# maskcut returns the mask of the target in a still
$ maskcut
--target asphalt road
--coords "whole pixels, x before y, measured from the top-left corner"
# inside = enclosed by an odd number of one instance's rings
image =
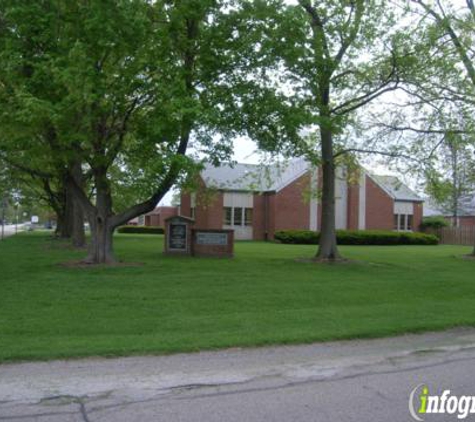
[[[5,225],[4,228],[4,237],[7,237],[15,234],[17,229],[15,225]],[[24,230],[24,224],[19,224],[18,227],[18,231]],[[0,225],[0,234],[1,232],[2,228]]]
[[[250,349],[240,349],[156,357],[136,357],[113,359],[93,359],[0,365],[0,421],[80,421],[84,422],[157,421],[249,422],[274,421],[296,422],[321,421],[389,422],[411,421],[408,404],[411,391],[421,383],[427,384],[432,392],[448,389],[459,395],[475,395],[475,329],[458,329],[440,333],[414,335],[378,340],[350,341],[298,346],[285,346]],[[425,421],[456,421],[456,415],[425,415]],[[466,420],[474,420],[475,415],[469,415]]]

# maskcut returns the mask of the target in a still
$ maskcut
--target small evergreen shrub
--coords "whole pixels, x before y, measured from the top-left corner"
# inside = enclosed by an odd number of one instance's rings
[[[138,226],[130,225],[128,226],[122,226],[117,229],[118,234],[119,233],[126,234],[164,234],[164,228],[159,226]]]
[[[409,232],[397,232],[381,230],[370,230],[366,231],[360,230],[337,230],[337,243],[340,245],[438,245],[438,237],[429,234]],[[283,230],[275,232],[274,236],[276,240],[286,244],[318,244],[320,233],[308,230]]]

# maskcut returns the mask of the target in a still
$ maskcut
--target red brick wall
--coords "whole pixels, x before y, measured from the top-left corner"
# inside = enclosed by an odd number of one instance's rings
[[[475,216],[465,216],[463,217],[459,217],[459,226],[462,227],[471,227],[475,226]]]
[[[297,229],[309,229],[310,207],[309,198],[305,198],[305,193],[309,193],[310,189],[310,174],[307,173],[285,187],[275,195],[275,226],[274,230]]]
[[[273,239],[274,231],[286,229],[308,229],[310,224],[310,203],[305,193],[310,191],[310,173],[304,175],[277,193],[254,194],[253,227],[253,237],[256,241],[265,239],[266,225],[268,233],[268,239]],[[368,176],[366,176],[366,212],[365,217],[366,229],[377,229],[394,230],[394,203],[392,198]],[[206,191],[202,180],[196,196],[195,228],[210,229],[221,229],[223,225],[223,193]],[[355,183],[348,186],[348,229],[358,229],[360,193],[359,185]],[[181,215],[190,217],[191,197],[190,193],[182,193],[181,198]],[[421,203],[414,203],[414,230],[418,230],[422,219],[423,211]],[[462,225],[475,225],[475,216],[460,221]],[[321,200],[318,200],[318,229],[321,229]],[[321,170],[319,170],[318,184],[321,188]],[[267,207],[267,226],[265,213]]]
[[[223,193],[218,191],[212,191],[207,189],[201,177],[198,182],[198,188],[195,193],[196,197],[195,204],[195,223],[194,228],[209,229],[222,229],[223,223]],[[180,210],[182,216],[191,217],[191,193],[185,192],[181,194],[181,203]]]
[[[145,225],[148,226],[158,226],[159,224],[160,219],[159,215],[155,214],[153,215],[149,215],[145,216]]]
[[[229,258],[234,256],[234,230],[210,230],[192,229],[192,254],[195,256],[225,257]],[[214,232],[225,233],[227,236],[227,245],[201,245],[197,243],[196,238],[198,232]]]
[[[254,194],[253,201],[253,240],[270,240],[274,238],[275,224],[275,193],[264,193],[262,194]],[[267,237],[265,236],[267,231]]]
[[[145,216],[145,226],[164,226],[166,219],[173,216],[178,215],[178,207],[173,207],[164,206],[162,207],[158,207],[151,213]]]
[[[348,186],[347,219],[347,229],[352,230],[357,230],[359,227],[359,199],[360,193],[359,184],[353,182],[349,182]]]
[[[169,217],[178,215],[178,207],[163,207],[160,214],[161,216],[161,223],[164,224],[164,221]]]
[[[196,194],[195,223],[194,228],[209,229],[222,229],[223,225],[223,193],[218,191],[213,191],[207,190],[203,187],[198,190]]]
[[[222,229],[223,223],[223,194],[220,192],[206,192],[202,190],[196,192],[195,221],[194,228],[209,229]],[[182,216],[191,217],[191,193],[182,193],[181,200],[180,212]]]
[[[414,202],[413,205],[413,231],[420,231],[420,224],[422,223],[423,213],[423,203]]]
[[[273,194],[269,194],[268,203],[268,239],[273,241],[274,237],[274,233],[276,229],[276,193],[271,193]]]
[[[368,176],[366,176],[366,229],[370,230],[372,229],[393,230],[394,226],[394,206],[393,199]]]
[[[191,194],[186,192],[182,192],[180,202],[180,215],[188,217],[191,217]]]

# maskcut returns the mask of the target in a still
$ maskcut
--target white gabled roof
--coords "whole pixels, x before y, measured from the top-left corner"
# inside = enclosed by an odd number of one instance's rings
[[[427,198],[425,202],[424,211],[424,216],[445,216],[450,217],[453,213],[450,209],[442,204],[437,204],[436,201],[431,198]],[[466,195],[459,199],[459,205],[457,211],[457,215],[461,217],[466,217],[475,216],[475,196],[471,195]]]
[[[290,162],[285,164],[280,163],[269,165],[238,164],[232,165],[223,165],[217,168],[208,164],[200,174],[207,186],[223,190],[238,191],[254,191],[258,192],[273,191],[279,191],[303,175],[310,170],[310,164],[303,159],[295,159]]]
[[[380,175],[368,174],[384,191],[396,201],[419,202],[423,202],[423,199],[420,197],[407,186],[400,181],[397,177],[393,176],[384,176]]]
[[[426,198],[424,201],[423,216],[425,217],[442,216],[444,215],[444,211],[440,208],[440,206],[433,201],[432,198]]]
[[[284,164],[280,163],[265,165],[243,164],[239,163],[232,165],[227,164],[217,167],[208,164],[200,174],[207,187],[211,187],[217,189],[231,191],[243,191],[266,192],[279,191],[309,171],[312,167],[304,158],[298,158]],[[361,169],[370,177],[391,197],[395,200],[402,201],[423,201],[418,195],[400,181],[397,177],[391,176],[380,176],[371,174],[364,169]]]
[[[459,208],[458,212],[459,216],[475,216],[475,196],[471,195],[465,195],[464,197],[460,199],[459,204]]]

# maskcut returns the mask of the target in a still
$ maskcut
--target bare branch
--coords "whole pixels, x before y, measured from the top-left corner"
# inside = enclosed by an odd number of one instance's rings
[[[380,123],[376,125],[393,131],[402,132],[411,132],[419,134],[430,135],[446,135],[447,133],[456,134],[468,134],[472,133],[471,131],[456,129],[422,129],[416,128],[409,126],[399,126],[391,125]]]
[[[412,0],[413,2],[418,4],[423,7],[425,11],[435,19],[438,24],[446,30],[452,41],[461,59],[469,77],[473,85],[475,85],[475,68],[463,45],[458,36],[444,14],[443,8],[441,11],[442,15],[440,14],[430,6],[422,0]],[[473,8],[473,2],[472,5]]]
[[[413,156],[408,155],[396,152],[383,151],[379,150],[370,149],[354,148],[349,148],[341,150],[334,154],[334,158],[347,154],[352,153],[370,154],[386,156],[392,158],[402,158],[413,161],[420,161]]]
[[[352,99],[332,109],[331,112],[338,115],[343,115],[351,112],[369,103],[373,100],[385,93],[396,90],[398,86],[397,82],[392,86],[385,88],[390,82],[390,80],[383,85],[361,96]]]
[[[351,25],[351,29],[349,30],[349,34],[347,37],[343,38],[341,46],[334,59],[334,68],[339,67],[338,66],[345,54],[348,49],[352,44],[357,36],[359,31],[364,10],[364,0],[351,1],[351,9],[347,23],[346,27]],[[355,10],[355,15],[353,23],[351,24],[351,19],[353,14],[353,10]]]

